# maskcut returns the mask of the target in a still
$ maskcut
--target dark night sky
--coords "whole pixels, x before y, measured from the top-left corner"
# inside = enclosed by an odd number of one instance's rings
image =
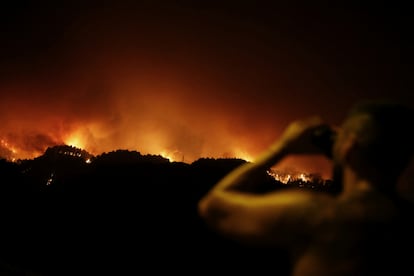
[[[366,98],[393,98],[413,103],[411,75],[412,69],[411,15],[408,5],[392,4],[333,6],[276,5],[270,1],[67,1],[51,2],[33,1],[0,8],[1,53],[0,58],[0,153],[21,158],[32,157],[42,152],[48,146],[64,142],[80,146],[96,154],[119,148],[135,149],[145,153],[162,153],[176,159],[190,161],[200,157],[252,157],[277,137],[290,120],[316,114],[333,124],[338,124],[354,101]],[[299,169],[314,170],[303,160]]]

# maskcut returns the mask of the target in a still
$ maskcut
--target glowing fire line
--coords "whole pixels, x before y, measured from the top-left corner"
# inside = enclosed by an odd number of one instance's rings
[[[313,177],[310,175],[303,173],[285,173],[273,170],[270,170],[266,172],[276,180],[282,183],[287,184],[290,182],[294,181],[298,181],[309,182],[313,181]]]

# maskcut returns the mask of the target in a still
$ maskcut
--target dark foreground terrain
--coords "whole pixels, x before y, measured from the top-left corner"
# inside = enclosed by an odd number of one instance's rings
[[[41,156],[32,160],[21,160],[17,162],[0,161],[1,228],[0,245],[0,275],[99,275],[103,273],[113,275],[137,275],[143,272],[153,275],[157,273],[189,273],[193,275],[208,272],[251,272],[255,275],[264,275],[278,267],[279,275],[288,275],[288,264],[285,252],[263,248],[251,248],[225,240],[208,229],[197,215],[197,202],[219,179],[232,169],[246,161],[239,159],[218,159],[202,158],[190,164],[174,162],[157,155],[143,155],[135,151],[118,150],[94,157],[82,150],[67,146],[59,146],[49,149]],[[264,173],[263,177],[270,189],[286,188],[287,186]],[[324,186],[325,191],[330,192],[330,186]]]

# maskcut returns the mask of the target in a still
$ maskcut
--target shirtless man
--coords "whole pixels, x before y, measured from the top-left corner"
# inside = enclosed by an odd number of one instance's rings
[[[411,130],[414,120],[414,111],[410,108],[398,104],[382,102],[368,102],[355,105],[336,134],[332,152],[334,165],[334,181],[341,182],[342,190],[337,195],[301,189],[290,189],[276,190],[265,194],[255,192],[261,184],[257,177],[290,154],[323,154],[322,150],[313,142],[315,131],[325,125],[318,116],[291,123],[281,137],[253,161],[244,164],[232,171],[214,186],[199,202],[199,213],[209,226],[231,239],[248,244],[258,246],[264,245],[285,248],[292,258],[292,275],[332,276],[349,275],[413,275],[408,272],[413,250],[407,221],[412,218],[406,206],[396,193],[396,185],[400,176],[410,161],[413,153],[414,137]],[[404,252],[403,246],[407,247],[408,252]]]

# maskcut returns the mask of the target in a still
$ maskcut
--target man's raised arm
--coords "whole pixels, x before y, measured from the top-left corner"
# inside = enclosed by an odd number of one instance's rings
[[[255,186],[260,185],[259,181],[260,175],[289,154],[304,154],[321,153],[319,149],[312,143],[312,134],[315,128],[321,126],[321,119],[313,117],[306,120],[293,122],[286,130],[280,139],[273,144],[253,162],[244,164],[233,170],[214,186],[199,203],[199,213],[212,228],[231,238],[245,242],[257,244],[278,242],[282,240],[274,233],[284,234],[283,242],[288,242],[288,237],[293,228],[301,228],[297,223],[302,223],[302,230],[306,230],[306,224],[311,224],[306,212],[314,212],[314,207],[319,204],[315,194],[302,191],[275,191],[264,194],[255,193]]]

